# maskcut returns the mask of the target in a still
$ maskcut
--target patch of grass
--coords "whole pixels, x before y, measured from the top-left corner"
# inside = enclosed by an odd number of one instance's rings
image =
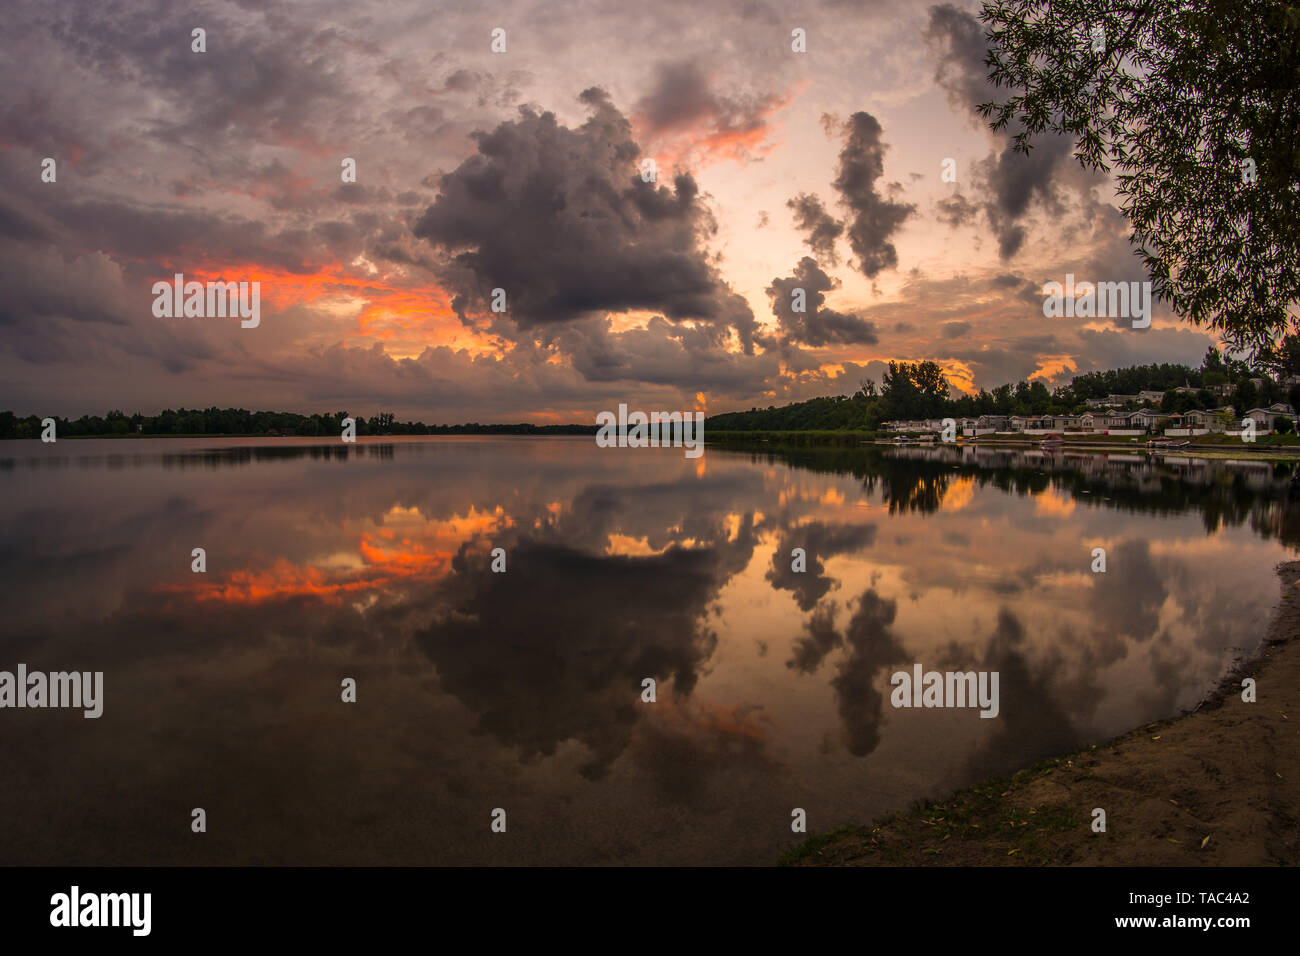
[[[781,866],[812,861],[828,848],[844,850],[848,858],[875,855],[891,862],[909,862],[914,865],[926,857],[945,856],[949,847],[955,849],[965,841],[1007,845],[1017,860],[1029,861],[1045,848],[1042,840],[1053,834],[1068,832],[1087,825],[1075,808],[1063,805],[1042,805],[1028,808],[1012,803],[1013,797],[1033,780],[1075,767],[1071,757],[1045,759],[1008,777],[994,778],[957,792],[941,800],[918,800],[906,811],[883,816],[869,826],[843,826],[811,838],[781,857]]]
[[[867,828],[859,826],[848,825],[835,828],[818,835],[810,836],[801,844],[784,853],[777,861],[777,866],[792,866],[816,854],[825,846],[842,838],[867,832]]]

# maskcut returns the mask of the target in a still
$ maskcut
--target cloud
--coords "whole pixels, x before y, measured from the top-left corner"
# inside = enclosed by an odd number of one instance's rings
[[[838,282],[821,270],[813,259],[805,255],[796,266],[794,276],[774,279],[766,291],[771,300],[773,311],[778,319],[781,344],[786,347],[796,343],[816,347],[831,345],[876,344],[879,340],[877,325],[856,315],[824,308],[825,292],[838,287]],[[805,312],[794,312],[796,289],[803,289]]]
[[[416,224],[413,232],[446,254],[445,284],[458,294],[454,303],[464,317],[471,308],[484,313],[494,287],[506,290],[509,318],[520,331],[552,326],[602,313],[654,309],[673,321],[692,321],[711,326],[717,341],[733,328],[747,351],[751,351],[755,319],[743,299],[729,289],[700,243],[717,229],[690,174],[678,174],[671,189],[643,181],[634,164],[641,151],[631,137],[629,124],[603,91],[592,87],[579,97],[592,114],[577,130],[560,125],[553,114],[521,107],[519,118],[474,136],[478,151],[440,179],[440,194]]]
[[[978,174],[986,188],[989,197],[984,207],[990,224],[998,240],[1000,256],[1005,260],[1019,252],[1027,234],[1023,223],[1035,198],[1048,210],[1060,212],[1062,206],[1056,183],[1057,176],[1067,168],[1071,158],[1072,144],[1070,139],[1048,133],[1031,139],[1032,148],[1028,155],[1014,151],[1009,145],[995,155],[991,155],[978,165]]]
[[[848,137],[840,155],[839,171],[833,185],[850,211],[847,223],[847,239],[857,259],[857,269],[871,279],[881,272],[897,266],[897,251],[889,239],[915,210],[914,206],[886,199],[877,192],[876,182],[883,174],[883,158],[885,147],[879,122],[870,114],[860,111],[853,114],[845,125]]]
[[[1026,240],[1026,219],[1036,199],[1046,209],[1059,213],[1063,209],[1058,184],[1072,169],[1073,138],[1046,133],[1031,138],[1029,154],[1014,151],[1011,144],[1012,130],[994,133],[998,148],[975,166],[976,185],[983,198],[982,208],[997,239],[1001,259],[1009,259],[1021,250]],[[1001,95],[998,87],[989,81],[985,61],[989,49],[982,26],[972,14],[948,4],[932,6],[923,37],[939,56],[934,80],[944,89],[954,110],[973,119],[978,118],[975,107],[982,103],[996,101]],[[975,207],[959,194],[939,202],[939,219],[955,227],[971,221]],[[1089,177],[1079,184],[1086,188],[1100,182],[1100,177]]]
[[[969,200],[961,193],[955,193],[954,195],[940,199],[937,203],[937,216],[938,220],[952,227],[962,226],[973,222],[981,210],[981,206]]]
[[[838,263],[835,247],[836,241],[844,231],[844,225],[828,214],[816,194],[799,193],[795,198],[788,201],[787,206],[793,210],[797,228],[806,233],[805,242],[812,250],[818,262],[833,266]]]
[[[672,323],[660,316],[654,316],[641,328],[614,332],[608,317],[593,318],[568,324],[555,338],[555,342],[570,359],[574,369],[590,383],[624,381],[677,387],[687,392],[703,391],[710,394],[747,396],[761,392],[769,378],[779,373],[777,356],[748,356],[722,348],[707,330]]]
[[[938,53],[935,81],[944,89],[953,108],[958,113],[974,116],[973,105],[994,100],[999,88],[988,79],[984,60],[989,51],[983,28],[973,15],[950,4],[943,4],[930,7],[928,22],[922,36]]]
[[[916,208],[883,196],[877,190],[877,181],[883,174],[884,145],[880,123],[868,113],[856,112],[843,124],[831,114],[822,114],[821,121],[829,136],[838,130],[847,136],[840,153],[837,177],[833,183],[841,204],[849,210],[844,222],[832,217],[815,194],[801,192],[786,203],[794,213],[796,227],[806,234],[804,241],[812,250],[819,264],[837,266],[836,242],[845,233],[856,259],[856,266],[868,279],[897,266],[897,252],[890,238]],[[891,192],[902,188],[892,184]]]
[[[653,88],[637,104],[633,111],[634,121],[656,153],[663,153],[676,165],[697,164],[712,158],[728,158],[747,162],[766,152],[765,142],[771,132],[770,116],[784,105],[787,99],[773,94],[755,95],[723,95],[717,91],[697,57],[657,64]]]

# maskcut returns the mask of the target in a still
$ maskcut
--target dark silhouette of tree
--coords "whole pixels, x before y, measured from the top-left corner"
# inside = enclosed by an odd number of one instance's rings
[[[1076,137],[1075,156],[1085,168],[1116,172],[1116,186],[1155,293],[1189,322],[1218,331],[1234,350],[1260,353],[1295,324],[1294,308],[1300,296],[1300,6],[1282,0],[1036,0],[988,0],[981,13],[989,41],[989,80],[1015,91],[1010,100],[978,107],[994,129],[1013,129],[1015,149],[1028,153],[1034,136],[1049,132]]]
[[[1261,357],[1261,364],[1281,378],[1300,374],[1300,335],[1289,333],[1276,343],[1266,354]]]

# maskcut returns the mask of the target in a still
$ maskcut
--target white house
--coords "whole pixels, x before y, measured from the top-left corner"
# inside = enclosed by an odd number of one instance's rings
[[[1149,429],[1154,427],[1163,416],[1159,413],[1148,408],[1144,408],[1132,413],[1129,419],[1131,428],[1140,428]]]
[[[1247,419],[1254,420],[1258,429],[1270,432],[1275,430],[1278,419],[1285,419],[1294,423],[1295,413],[1291,406],[1281,403],[1277,403],[1265,408],[1254,408],[1248,411],[1244,417],[1243,422]]]
[[[1192,410],[1183,414],[1184,426],[1190,429],[1203,429],[1215,433],[1220,433],[1224,431],[1226,426],[1222,419],[1225,411],[1231,414],[1233,409],[1200,410]]]
[[[1086,400],[1086,406],[1093,408],[1118,407],[1133,402],[1139,402],[1139,395],[1112,394],[1104,398],[1094,398]],[[1162,393],[1157,400],[1164,398]]]
[[[1101,427],[1104,429],[1126,429],[1132,427],[1130,420],[1133,413],[1118,411],[1109,411],[1101,417]]]

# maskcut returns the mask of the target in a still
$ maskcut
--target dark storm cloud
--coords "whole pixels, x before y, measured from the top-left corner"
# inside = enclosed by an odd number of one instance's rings
[[[1038,286],[1032,281],[1013,273],[1001,273],[989,280],[989,285],[996,289],[1018,289],[1033,288],[1037,295],[1041,297]]]
[[[847,238],[857,260],[857,269],[871,279],[884,270],[897,267],[897,252],[890,238],[915,209],[912,205],[892,201],[877,192],[876,182],[883,174],[883,158],[885,147],[879,122],[870,114],[859,111],[851,116],[845,125],[847,140],[840,154],[839,171],[833,185],[850,211],[847,223]]]
[[[115,271],[107,257],[100,256],[86,259],[71,267],[56,256],[34,257],[28,250],[13,246],[7,255],[0,256],[0,287],[5,290],[0,302],[0,326],[22,322],[30,326],[56,316],[66,318],[76,323],[104,323],[125,327],[127,321],[115,307],[117,303],[106,299],[104,291]],[[12,347],[18,344],[12,338],[5,346]],[[30,338],[35,340],[41,337],[33,333]],[[10,244],[0,244],[0,251]]]
[[[953,321],[944,323],[940,327],[941,335],[945,338],[959,338],[968,334],[972,328],[971,323],[963,321]]]
[[[48,230],[34,219],[23,212],[4,202],[0,202],[0,238],[22,240],[34,240],[47,241],[52,237]]]
[[[679,62],[660,64],[656,69],[656,81],[653,90],[638,103],[638,111],[644,116],[651,131],[656,132],[691,124],[701,119],[717,115],[722,105],[710,89],[707,75],[693,59]]]
[[[845,134],[846,140],[839,157],[838,173],[833,185],[839,195],[839,202],[848,209],[848,217],[842,222],[830,214],[815,194],[801,192],[786,202],[794,214],[796,227],[805,234],[804,242],[811,248],[819,264],[834,266],[838,264],[836,242],[845,234],[856,258],[855,267],[869,278],[897,265],[897,252],[890,238],[915,209],[913,205],[897,202],[877,192],[877,182],[883,174],[884,145],[880,123],[868,113],[856,112],[844,123],[826,113],[821,118],[829,136],[838,130]]]
[[[1046,209],[1059,211],[1061,204],[1055,179],[1063,169],[1068,168],[1073,144],[1067,137],[1045,134],[1031,139],[1032,148],[1028,155],[1017,152],[1008,146],[995,156],[987,157],[979,166],[979,173],[990,194],[985,210],[998,241],[1000,254],[1003,259],[1011,258],[1023,245],[1026,231],[1022,221],[1029,211],[1031,202],[1037,198]]]
[[[772,302],[773,312],[778,317],[781,344],[786,346],[795,343],[816,347],[839,344],[876,344],[879,340],[876,324],[851,313],[841,313],[824,307],[825,292],[838,287],[838,282],[821,270],[813,259],[805,255],[796,266],[794,276],[774,279],[766,291]],[[794,312],[794,292],[797,288],[804,291],[806,312]]]
[[[262,221],[200,209],[148,204],[117,198],[74,199],[48,201],[45,211],[65,229],[65,245],[86,250],[112,250],[114,257],[143,262],[164,263],[246,262],[297,273],[313,272],[317,266],[313,259],[335,259],[360,250],[364,231],[336,225],[321,233],[295,227],[275,230]]]
[[[989,286],[995,290],[1016,290],[1016,300],[1040,306],[1043,300],[1042,285],[1026,278],[1009,273],[997,275],[989,281]]]
[[[976,166],[975,181],[985,195],[983,209],[998,241],[1000,257],[1008,259],[1022,249],[1026,235],[1024,221],[1035,199],[1051,210],[1061,210],[1057,179],[1071,169],[1072,138],[1048,133],[1033,137],[1028,155],[1013,150],[1010,131],[995,133],[1001,147]],[[954,109],[974,118],[977,104],[1002,100],[1009,94],[988,81],[985,59],[989,50],[982,25],[972,14],[947,4],[930,7],[930,18],[922,36],[940,55],[934,80],[945,90]],[[958,226],[968,221],[974,208],[959,196],[940,201],[940,220]]]
[[[958,112],[968,112],[977,104],[994,100],[998,96],[999,88],[988,80],[984,59],[989,51],[983,28],[978,19],[968,12],[947,4],[931,6],[929,20],[922,37],[940,53],[934,80],[946,91],[951,106]]]
[[[1142,282],[1150,279],[1136,248],[1131,240],[1129,223],[1123,213],[1110,204],[1096,202],[1085,211],[1086,226],[1091,244],[1083,252],[1069,257],[1062,272],[1073,271],[1077,278],[1083,275],[1101,282]],[[1123,314],[1110,316],[1110,323],[1113,327],[1127,331],[1132,328],[1130,316]],[[1160,318],[1168,312],[1168,306],[1154,299],[1151,304],[1156,317]],[[1150,328],[1141,334],[1151,334]],[[1042,299],[1040,285],[1038,299]],[[1051,276],[1058,281],[1062,281],[1058,276]],[[1069,268],[1073,260],[1074,269]]]
[[[797,229],[806,233],[804,241],[812,250],[818,262],[831,266],[837,265],[838,261],[834,244],[843,232],[845,226],[828,214],[818,197],[814,194],[800,193],[795,198],[788,201],[787,206],[793,210]]]
[[[457,69],[448,75],[444,80],[444,89],[449,91],[462,92],[472,92],[482,81],[481,75],[466,69]]]
[[[960,348],[950,349],[947,357],[966,363],[971,369],[977,385],[981,387],[992,388],[1005,383],[1013,383],[1028,379],[1040,366],[1037,350],[1009,343],[998,343],[996,349],[973,344]]]
[[[770,377],[779,374],[778,358],[774,355],[745,356],[725,349],[709,329],[676,324],[656,315],[643,328],[614,332],[607,317],[592,318],[571,322],[555,333],[554,340],[569,357],[575,370],[588,382],[632,381],[673,386],[686,390],[722,395],[750,395],[760,392]]]
[[[440,195],[416,224],[414,232],[451,256],[445,280],[458,295],[455,305],[463,312],[485,309],[494,288],[506,289],[509,316],[520,329],[535,329],[581,318],[601,311],[654,310],[675,321],[694,320],[711,325],[719,340],[732,327],[750,352],[755,320],[744,300],[727,288],[700,243],[717,228],[698,195],[698,187],[689,173],[676,176],[672,189],[643,181],[635,166],[641,150],[630,136],[630,125],[602,90],[592,88],[580,96],[593,115],[577,130],[558,125],[554,115],[521,108],[519,118],[474,136],[479,151],[440,179]]]
[[[32,29],[46,33],[70,53],[69,61],[107,84],[148,86],[175,108],[158,111],[136,130],[159,140],[194,147],[229,144],[232,134],[257,142],[290,142],[314,138],[319,129],[312,117],[337,109],[346,101],[350,78],[340,62],[345,52],[364,43],[346,31],[282,10],[262,11],[203,5],[197,10],[156,0],[152,2],[79,5],[74,11],[60,12],[51,8],[30,11]],[[207,32],[207,51],[198,55],[191,50],[191,29],[201,25]]]
[[[647,136],[653,140],[682,130],[722,140],[741,140],[759,137],[769,124],[768,115],[781,102],[775,95],[726,95],[716,90],[699,57],[658,64],[656,68],[654,84],[650,92],[637,103],[634,113]]]

